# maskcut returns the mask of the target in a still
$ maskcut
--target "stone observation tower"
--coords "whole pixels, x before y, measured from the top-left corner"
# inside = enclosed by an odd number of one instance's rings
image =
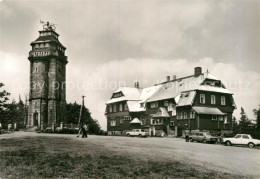
[[[66,102],[66,90],[65,86],[66,78],[66,72],[67,56],[65,56],[65,52],[66,48],[59,42],[58,38],[59,34],[55,32],[56,28],[54,24],[42,22],[43,24],[43,30],[39,31],[39,36],[36,40],[31,43],[32,49],[29,53],[30,69],[30,89],[29,98],[28,121],[28,126],[38,126],[38,128],[44,128],[60,124],[60,122],[63,122],[65,118]]]

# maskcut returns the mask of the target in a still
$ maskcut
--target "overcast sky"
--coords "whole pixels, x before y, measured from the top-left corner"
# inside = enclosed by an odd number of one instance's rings
[[[13,1],[1,0],[0,8],[0,81],[4,83],[7,90],[12,93],[11,97],[17,99],[20,94],[28,93],[29,71],[28,53],[30,49],[30,43],[38,37],[38,31],[42,29],[39,20],[48,21],[57,24],[57,31],[60,35],[60,41],[67,48],[66,53],[69,62],[67,66],[67,82],[69,83],[67,91],[67,102],[81,102],[81,94],[86,95],[85,105],[89,108],[94,118],[98,119],[103,129],[106,129],[106,122],[104,114],[106,102],[119,85],[134,86],[134,82],[138,79],[141,87],[146,87],[164,79],[167,75],[180,77],[193,74],[193,67],[202,66],[205,72],[207,68],[211,74],[222,79],[233,93],[238,108],[234,114],[239,119],[240,106],[244,107],[249,117],[253,118],[252,110],[260,105],[260,97],[259,92],[260,86],[259,63],[260,51],[260,1],[215,1],[211,0],[205,1],[176,1],[150,1],[146,0],[132,1],[42,1]]]

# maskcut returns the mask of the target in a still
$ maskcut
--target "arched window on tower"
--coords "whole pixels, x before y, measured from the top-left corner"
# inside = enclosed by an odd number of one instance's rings
[[[58,73],[61,73],[62,71],[62,70],[60,66],[58,66]]]

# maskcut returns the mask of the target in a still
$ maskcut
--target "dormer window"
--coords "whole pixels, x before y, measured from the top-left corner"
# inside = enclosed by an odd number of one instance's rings
[[[120,92],[116,93],[114,93],[113,98],[117,98],[122,96],[122,93]]]

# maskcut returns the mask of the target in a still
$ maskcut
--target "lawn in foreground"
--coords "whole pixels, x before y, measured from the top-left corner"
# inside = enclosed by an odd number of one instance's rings
[[[98,178],[128,178],[126,177],[163,178],[167,177],[174,178],[192,177],[199,178],[228,178],[239,177],[213,171],[201,167],[175,161],[170,162],[168,161],[154,161],[147,159],[125,156],[112,152],[100,145],[88,143],[87,139],[85,140],[57,137],[38,136],[36,137],[29,137],[6,139],[0,140],[0,178],[25,178],[34,177],[32,178],[71,177]]]

